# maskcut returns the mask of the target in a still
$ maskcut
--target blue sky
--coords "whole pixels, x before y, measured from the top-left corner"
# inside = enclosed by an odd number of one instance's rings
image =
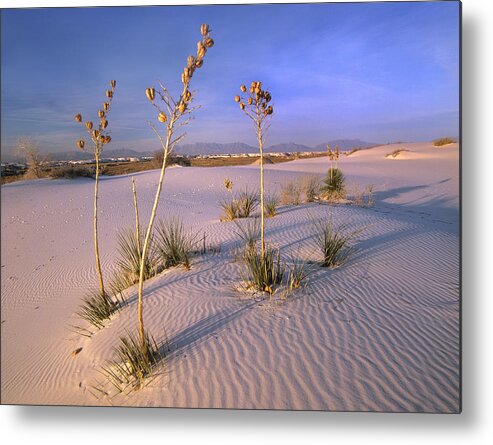
[[[42,149],[49,152],[72,150],[82,132],[72,118],[78,112],[94,121],[110,79],[117,79],[117,90],[109,119],[113,141],[109,147],[142,150],[158,149],[158,142],[146,122],[155,118],[154,110],[145,97],[145,88],[161,81],[173,91],[178,91],[180,75],[188,55],[195,53],[201,23],[209,23],[216,44],[207,54],[203,68],[199,69],[191,82],[200,108],[187,128],[187,142],[235,142],[256,143],[251,124],[232,100],[240,84],[260,79],[273,95],[274,114],[267,144],[291,141],[312,146],[336,138],[359,138],[372,142],[428,140],[445,135],[459,135],[459,6],[457,2],[418,2],[414,3],[352,3],[277,5],[89,8],[65,8],[1,10],[1,97],[2,152],[9,152],[18,136],[28,135],[37,139]]]

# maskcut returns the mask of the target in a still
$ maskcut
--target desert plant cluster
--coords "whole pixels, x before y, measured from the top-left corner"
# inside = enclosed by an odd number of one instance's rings
[[[188,56],[181,77],[180,93],[176,96],[160,81],[158,87],[146,87],[145,96],[155,110],[156,122],[148,122],[161,147],[154,160],[160,171],[149,218],[143,225],[140,214],[137,183],[133,177],[131,182],[135,222],[133,226],[117,231],[117,256],[114,275],[108,283],[104,282],[99,250],[98,217],[99,177],[101,173],[99,161],[104,148],[111,140],[108,128],[108,118],[115,92],[116,80],[111,80],[95,124],[90,120],[84,121],[80,113],[75,115],[75,121],[84,127],[92,144],[91,151],[94,155],[95,168],[87,174],[94,177],[94,212],[93,219],[94,251],[99,290],[91,292],[84,298],[77,315],[96,330],[104,328],[106,322],[127,304],[126,293],[131,289],[137,293],[136,329],[128,329],[114,349],[114,358],[108,361],[101,371],[106,381],[119,392],[141,388],[166,356],[166,350],[146,327],[143,313],[145,282],[166,269],[179,266],[186,273],[192,266],[194,255],[208,253],[205,239],[187,230],[182,220],[174,216],[164,219],[157,219],[157,211],[165,184],[166,170],[173,157],[174,147],[186,136],[180,130],[189,123],[196,107],[193,102],[195,94],[191,88],[191,80],[203,65],[206,54],[214,44],[209,26],[204,23],[200,29],[201,37],[197,44],[196,54]],[[274,192],[271,184],[266,187],[263,148],[274,112],[271,94],[259,80],[239,86],[240,93],[233,99],[253,124],[259,152],[259,188],[238,188],[229,177],[224,179],[224,195],[219,204],[222,210],[220,220],[232,225],[240,246],[235,253],[243,289],[272,300],[277,296],[284,300],[306,286],[314,263],[297,260],[288,261],[280,246],[270,243],[267,238],[269,221],[279,215],[280,206],[297,206],[301,204],[341,202],[346,196],[345,177],[338,165],[339,149],[327,146],[329,168],[324,178],[314,175],[306,175],[281,184],[279,192]],[[354,243],[359,232],[349,229],[347,225],[337,226],[330,221],[323,221],[316,225],[316,242],[320,267],[335,269],[347,262],[354,250]],[[85,139],[81,138],[75,143],[80,150],[87,150]],[[78,326],[79,332],[89,336],[93,334],[88,328]],[[373,188],[368,190],[367,204],[373,203]],[[70,171],[61,174],[71,176]]]

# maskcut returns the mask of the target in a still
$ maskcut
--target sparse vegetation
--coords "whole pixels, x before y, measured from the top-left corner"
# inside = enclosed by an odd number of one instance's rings
[[[120,339],[120,344],[114,349],[115,359],[109,362],[107,366],[103,367],[102,373],[113,387],[119,392],[124,392],[129,388],[132,390],[139,390],[145,383],[145,379],[153,374],[155,369],[159,363],[165,356],[160,350],[154,338],[145,330],[142,337],[128,333]]]
[[[361,150],[360,148],[355,148],[346,153],[347,158],[348,157],[357,152]]]
[[[393,157],[391,158],[395,158],[402,152],[407,152],[410,150],[404,149],[397,149],[385,155],[386,158]]]
[[[302,189],[305,195],[307,202],[312,202],[319,196],[320,190],[320,178],[315,175],[307,175],[300,178]]]
[[[248,288],[261,292],[265,292],[272,295],[277,287],[282,283],[285,272],[285,267],[281,260],[279,248],[268,248],[264,251],[264,255],[256,249],[246,251],[243,259],[247,269],[247,273],[243,277],[243,281]]]
[[[80,177],[91,178],[92,180],[95,176],[95,168],[79,166],[65,166],[51,169],[49,176],[54,179],[72,179]]]
[[[241,238],[245,245],[245,251],[250,251],[255,250],[256,244],[260,237],[261,233],[260,222],[258,218],[254,218],[245,220],[245,223],[240,223],[239,221],[235,221],[237,229],[235,233]]]
[[[178,217],[173,217],[166,220],[159,220],[156,228],[155,245],[156,251],[164,267],[168,268],[180,265],[183,265],[186,269],[190,268],[191,255],[195,245],[196,237],[185,231],[182,221]],[[150,244],[149,255],[151,255],[152,247]]]
[[[106,293],[102,294],[99,292],[92,292],[83,298],[83,302],[77,313],[78,317],[79,317],[98,329],[104,328],[104,322],[111,317],[111,315],[119,308],[119,302],[114,300]]]
[[[438,147],[444,146],[447,145],[454,143],[458,142],[457,141],[456,139],[449,137],[443,137],[445,138],[440,138],[433,141],[433,146]]]
[[[354,250],[354,249],[351,243],[360,231],[350,231],[347,225],[343,224],[339,226],[335,226],[332,221],[328,221],[324,222],[319,222],[317,229],[317,239],[318,245],[322,253],[322,260],[321,264],[323,267],[334,268],[339,267],[346,263]]]
[[[24,174],[24,178],[38,178],[42,177],[42,166],[43,158],[40,153],[39,148],[37,141],[31,138],[27,137],[20,137],[16,142],[15,152],[21,157],[25,160],[27,166],[27,170]]]
[[[277,209],[279,205],[279,199],[277,195],[273,194],[266,197],[265,200],[264,208],[265,212],[265,217],[270,218],[274,217],[277,213]]]
[[[299,180],[294,179],[285,182],[281,185],[280,198],[280,202],[284,205],[300,205],[302,202],[302,185]]]
[[[249,218],[257,208],[259,204],[258,194],[254,191],[246,189],[237,193],[233,192],[231,194],[228,198],[223,199],[220,203],[223,213],[221,220],[226,221],[232,221],[238,218]]]
[[[308,275],[308,270],[306,262],[296,262],[292,267],[288,269],[287,280],[287,287],[289,292],[291,292],[302,287],[306,282]]]

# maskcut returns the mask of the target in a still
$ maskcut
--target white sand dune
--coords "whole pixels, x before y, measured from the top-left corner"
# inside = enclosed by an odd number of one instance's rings
[[[221,251],[195,257],[191,270],[171,269],[145,283],[144,323],[158,340],[167,339],[171,351],[158,376],[145,388],[128,396],[94,398],[90,388],[101,378],[97,370],[111,357],[119,335],[137,327],[135,289],[128,291],[129,304],[90,339],[71,332],[70,325],[80,323],[74,315],[82,296],[97,285],[92,248],[92,180],[25,181],[2,186],[1,246],[1,341],[2,403],[112,405],[372,411],[409,411],[451,413],[459,411],[459,152],[457,144],[436,149],[427,143],[387,145],[361,151],[338,161],[349,183],[375,186],[375,206],[371,208],[310,204],[282,207],[276,217],[267,221],[267,242],[280,245],[286,262],[296,259],[318,261],[314,221],[326,217],[355,229],[364,228],[357,241],[357,252],[345,267],[329,271],[314,264],[307,288],[294,294],[286,304],[275,306],[234,290],[240,279],[241,266],[234,260],[232,251],[238,244],[234,223],[219,222],[219,200],[225,193],[223,179],[228,176],[237,188],[258,183],[258,166],[169,169],[158,213],[160,217],[180,215],[188,228],[205,236],[207,246],[219,246]],[[107,279],[113,274],[116,249],[116,231],[134,224],[130,177],[104,177],[101,184],[100,215],[101,254]],[[285,180],[306,174],[325,174],[329,162],[323,157],[266,166],[266,182],[273,191]],[[159,172],[153,171],[135,174],[143,223],[148,219]],[[384,156],[400,147],[409,150],[393,161]],[[80,346],[84,349],[74,357],[70,353]]]

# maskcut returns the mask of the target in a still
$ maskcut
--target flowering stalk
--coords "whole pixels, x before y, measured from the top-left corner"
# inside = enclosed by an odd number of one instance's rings
[[[201,24],[202,39],[198,42],[196,56],[190,55],[181,77],[183,88],[178,100],[173,99],[169,91],[160,83],[161,92],[152,87],[145,90],[147,98],[157,110],[157,120],[166,126],[166,133],[164,137],[159,133],[154,124],[149,123],[151,128],[159,139],[163,150],[163,158],[159,180],[153,205],[142,248],[138,293],[138,316],[140,341],[145,345],[143,313],[143,292],[144,270],[148,246],[156,214],[164,179],[168,156],[178,142],[184,138],[186,134],[174,137],[175,132],[181,127],[189,123],[191,113],[196,109],[190,106],[193,99],[193,94],[189,89],[190,82],[195,70],[202,66],[204,57],[208,49],[214,45],[214,41],[210,36],[210,30],[208,24]],[[163,109],[155,102],[157,93],[165,107]]]
[[[84,125],[89,136],[93,144],[93,150],[96,164],[95,171],[94,204],[94,216],[93,220],[94,236],[94,245],[96,265],[99,281],[100,292],[103,297],[105,293],[104,285],[100,262],[98,236],[98,191],[100,170],[99,165],[100,159],[104,146],[108,144],[111,140],[109,133],[107,116],[110,110],[116,85],[116,80],[110,80],[110,88],[106,92],[107,101],[103,102],[103,109],[98,111],[99,123],[96,129],[92,121],[83,122],[81,113],[76,114],[74,118],[75,121]],[[76,143],[77,148],[85,152],[85,140],[81,138]]]
[[[273,108],[269,103],[272,98],[269,92],[262,89],[262,82],[253,80],[248,91],[245,85],[241,85],[240,90],[244,94],[242,98],[240,95],[235,96],[235,102],[239,103],[240,109],[253,121],[259,146],[260,160],[260,196],[261,218],[261,254],[263,260],[265,256],[265,251],[264,198],[264,181],[263,158],[263,145],[266,132],[270,126],[269,122],[273,112]]]

